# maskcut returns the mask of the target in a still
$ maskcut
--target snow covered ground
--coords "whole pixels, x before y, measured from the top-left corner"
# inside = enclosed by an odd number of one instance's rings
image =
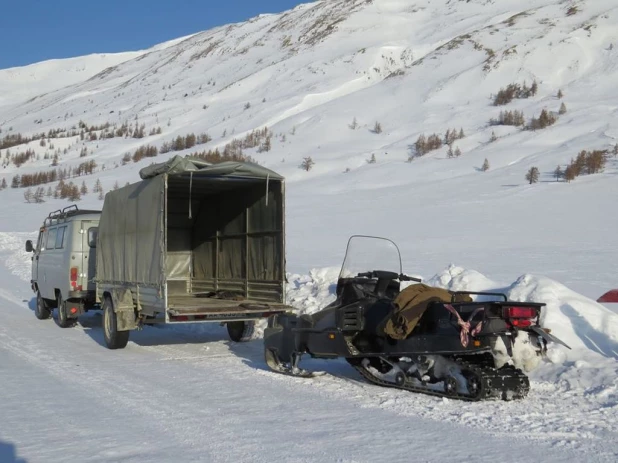
[[[531,395],[523,401],[468,404],[368,386],[346,363],[311,361],[307,366],[330,373],[308,381],[280,376],[265,370],[260,340],[241,346],[228,343],[223,328],[207,325],[143,329],[121,353],[104,349],[99,314],[88,315],[74,329],[60,330],[52,320],[36,321],[29,287],[30,257],[22,248],[49,212],[67,205],[64,200],[49,198],[42,204],[25,204],[21,187],[0,192],[0,460],[53,461],[330,461],[520,461],[617,461],[618,453],[618,308],[593,301],[618,283],[618,216],[616,212],[618,158],[610,155],[603,173],[582,176],[569,183],[556,181],[552,173],[558,164],[563,168],[580,150],[611,149],[618,141],[618,95],[614,89],[618,70],[618,3],[600,0],[572,3],[547,0],[451,1],[360,0],[319,2],[173,41],[136,54],[77,58],[0,72],[0,138],[17,133],[27,135],[79,125],[137,123],[163,132],[143,138],[58,138],[0,150],[0,180],[50,169],[50,157],[59,150],[60,169],[95,160],[96,173],[71,180],[93,187],[98,178],[107,192],[114,184],[138,181],[138,169],[169,156],[222,146],[249,131],[267,126],[273,134],[271,151],[244,150],[260,163],[286,176],[288,301],[310,314],[330,301],[347,238],[354,233],[388,236],[402,249],[405,272],[450,289],[503,290],[513,299],[547,302],[544,324],[574,349],[552,346],[548,360],[532,373]],[[214,138],[207,144],[122,166],[122,156],[147,143],[156,146],[191,132],[206,132]],[[528,120],[544,109],[556,112],[563,101],[568,109],[553,126],[536,131],[487,124],[503,110],[522,110]],[[408,162],[418,135],[463,128],[466,137],[454,143],[464,154],[451,160],[445,147]],[[491,106],[491,96],[509,84],[538,81],[538,95],[500,107]],[[9,156],[28,148],[40,155],[17,169]],[[532,165],[540,168],[540,182],[529,186],[523,176]],[[81,208],[99,208],[103,204],[91,192],[78,203]],[[298,168],[307,155],[316,162],[310,172]],[[485,173],[479,169],[486,158],[491,166]],[[371,132],[378,121],[383,133]]]
[[[548,361],[534,373],[529,398],[515,402],[466,403],[383,389],[367,384],[344,362],[307,361],[306,366],[330,373],[310,380],[285,377],[268,371],[263,361],[261,340],[239,345],[228,342],[224,329],[210,324],[167,328],[148,328],[132,334],[130,345],[123,351],[109,351],[103,346],[101,317],[97,312],[83,317],[76,328],[61,330],[53,320],[37,321],[33,315],[34,300],[27,284],[29,257],[20,247],[31,234],[2,232],[0,238],[1,279],[0,374],[3,401],[0,405],[0,454],[13,446],[18,457],[28,461],[166,461],[180,457],[184,461],[383,461],[455,461],[464,458],[479,461],[538,459],[545,461],[614,461],[618,454],[617,317],[596,304],[547,279],[524,276],[507,289],[512,298],[551,301],[545,323],[574,348],[572,353],[554,345]],[[307,276],[291,276],[289,297],[299,309],[311,312],[332,298],[333,269],[322,269]],[[454,289],[470,288],[495,289],[499,287],[476,272],[450,267],[429,282]],[[593,341],[600,351],[589,347]]]

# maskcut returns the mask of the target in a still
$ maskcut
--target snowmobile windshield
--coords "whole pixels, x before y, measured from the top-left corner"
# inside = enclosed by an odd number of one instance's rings
[[[356,235],[350,238],[348,242],[345,258],[342,267],[339,278],[351,278],[356,277],[360,273],[375,271],[386,271],[398,273],[398,275],[402,273],[402,269],[400,253],[397,245],[392,241],[384,238]]]

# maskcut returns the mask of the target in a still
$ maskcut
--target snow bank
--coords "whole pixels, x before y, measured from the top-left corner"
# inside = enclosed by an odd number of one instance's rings
[[[37,233],[10,233],[0,232],[0,257],[4,262],[5,266],[10,270],[12,274],[16,275],[22,279],[29,282],[31,275],[31,260],[32,254],[25,251],[25,244],[26,240],[31,240],[35,241],[37,237]]]

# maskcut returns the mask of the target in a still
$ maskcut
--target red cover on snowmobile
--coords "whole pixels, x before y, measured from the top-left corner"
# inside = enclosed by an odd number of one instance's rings
[[[618,303],[618,289],[614,289],[609,291],[600,297],[597,301],[597,302],[606,303]]]

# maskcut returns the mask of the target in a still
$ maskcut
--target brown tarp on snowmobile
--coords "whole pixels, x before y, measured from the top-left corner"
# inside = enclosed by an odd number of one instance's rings
[[[384,330],[385,334],[394,339],[401,340],[406,339],[412,332],[431,302],[443,302],[448,303],[453,300],[453,294],[447,290],[422,284],[415,284],[403,289],[394,301],[396,307],[391,316],[387,321]],[[456,295],[454,302],[471,302],[472,300],[468,295]]]

